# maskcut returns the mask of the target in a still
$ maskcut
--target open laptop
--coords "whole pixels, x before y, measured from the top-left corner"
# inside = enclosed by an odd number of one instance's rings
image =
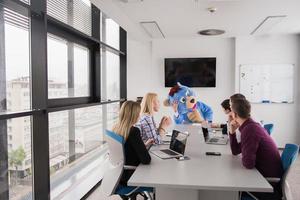
[[[228,143],[228,138],[225,134],[225,136],[217,137],[211,137],[209,136],[209,132],[207,128],[203,127],[202,126],[203,135],[206,143],[209,144],[225,145]]]
[[[184,156],[185,148],[188,135],[187,133],[183,133],[179,131],[175,130],[173,130],[172,136],[171,138],[170,145],[168,149],[164,149],[152,150],[150,152],[158,157],[163,159],[176,158]]]

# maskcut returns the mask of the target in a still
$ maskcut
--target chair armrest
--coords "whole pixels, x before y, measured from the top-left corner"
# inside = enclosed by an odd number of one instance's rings
[[[126,170],[134,170],[138,167],[134,166],[124,165],[123,169],[124,168]]]
[[[266,177],[266,180],[271,183],[279,183],[281,179],[280,178],[272,177]]]

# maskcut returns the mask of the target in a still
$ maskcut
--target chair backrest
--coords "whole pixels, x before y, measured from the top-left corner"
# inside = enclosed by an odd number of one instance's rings
[[[295,144],[286,144],[282,154],[281,157],[281,159],[284,171],[285,172],[296,159],[298,156],[299,150],[299,146]]]
[[[286,145],[283,152],[281,156],[282,164],[283,164],[284,174],[281,181],[282,183],[282,187],[283,199],[286,200],[290,200],[294,199],[292,195],[291,188],[287,178],[288,178],[291,165],[295,162],[298,156],[299,150],[299,146],[295,144],[286,144]]]
[[[274,127],[274,124],[264,124],[264,127],[267,131],[270,136],[272,132]]]
[[[105,172],[104,176],[102,180],[101,185],[102,194],[108,197],[114,194],[115,191],[118,185],[123,171],[124,165],[124,148],[123,150],[124,139],[123,137],[111,131],[107,130],[106,131],[106,140],[108,144],[109,156],[109,164],[108,168]]]

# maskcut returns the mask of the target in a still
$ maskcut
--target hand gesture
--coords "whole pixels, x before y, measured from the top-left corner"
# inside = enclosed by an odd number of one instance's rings
[[[229,132],[230,134],[234,134],[239,127],[239,125],[236,120],[231,120],[231,122],[229,124]]]
[[[173,109],[175,113],[178,112],[178,102],[174,101],[174,103],[172,105]]]
[[[202,123],[204,121],[199,112],[196,108],[195,110],[194,110],[191,112],[187,114],[189,119],[190,120],[195,123]]]
[[[150,145],[154,144],[154,139],[152,138],[150,139],[149,139],[145,142],[145,146],[148,148]]]

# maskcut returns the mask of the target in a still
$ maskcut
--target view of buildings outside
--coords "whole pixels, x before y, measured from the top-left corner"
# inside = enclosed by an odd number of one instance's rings
[[[69,156],[75,156],[75,160],[81,158],[79,163],[81,167],[90,165],[94,159],[88,158],[89,162],[85,162],[84,155],[94,151],[100,151],[99,149],[103,143],[103,136],[104,128],[110,129],[116,121],[118,117],[119,108],[119,104],[115,103],[96,107],[85,108],[68,111],[54,112],[49,114],[49,146],[50,166],[51,180],[57,173],[61,178],[64,174],[64,180],[57,178],[53,178],[56,182],[51,185],[58,187],[62,181],[66,181],[65,176],[67,173],[70,177],[79,171],[70,169],[64,170],[64,167],[70,163]],[[31,133],[31,122],[30,117],[24,117],[7,120],[8,148],[9,155],[10,191],[10,199],[17,200],[26,200],[32,198],[32,184]],[[30,101],[29,86],[29,78],[22,78],[8,81],[7,94],[8,110],[17,110]],[[60,83],[56,83],[49,81],[51,88],[55,88],[54,92],[59,93],[60,89],[65,90],[64,86]],[[75,144],[75,155],[69,155],[69,144]],[[74,117],[75,127],[70,127],[69,114],[73,113]],[[107,110],[106,122],[103,122],[103,106]],[[70,131],[75,131],[75,137],[73,141],[69,139]],[[70,186],[76,182],[74,181]]]
[[[78,172],[82,171],[85,176],[88,172],[88,167],[99,155],[101,147],[104,142],[103,134],[105,129],[110,129],[116,121],[118,117],[119,107],[119,103],[115,103],[94,107],[90,107],[66,111],[49,113],[49,150],[51,181],[51,199],[59,199],[59,195],[72,186],[75,182],[79,180]],[[30,65],[30,34],[29,27],[24,28],[5,21],[5,47],[6,107],[6,111],[18,111],[31,109],[31,88]],[[31,117],[20,117],[6,120],[7,128],[9,171],[9,199],[14,200],[28,200],[33,198],[32,175],[32,138]],[[89,95],[89,70],[89,60],[88,50],[78,45],[74,45],[74,53],[76,57],[74,62],[75,73],[74,77],[75,83],[74,95],[83,96]],[[61,97],[68,95],[68,81],[65,82],[58,79],[48,79],[48,91],[49,97]],[[119,85],[118,78],[113,77],[116,80],[109,82],[106,86],[107,91],[114,91],[115,97],[119,97]],[[114,55],[114,63],[118,66],[113,66],[110,70],[110,74],[119,74],[119,57]],[[59,68],[65,67],[60,64],[52,73],[56,73],[58,77],[62,74]],[[56,59],[58,58],[49,56],[47,60]],[[74,146],[74,152],[70,152]],[[106,113],[104,117],[102,113]]]

